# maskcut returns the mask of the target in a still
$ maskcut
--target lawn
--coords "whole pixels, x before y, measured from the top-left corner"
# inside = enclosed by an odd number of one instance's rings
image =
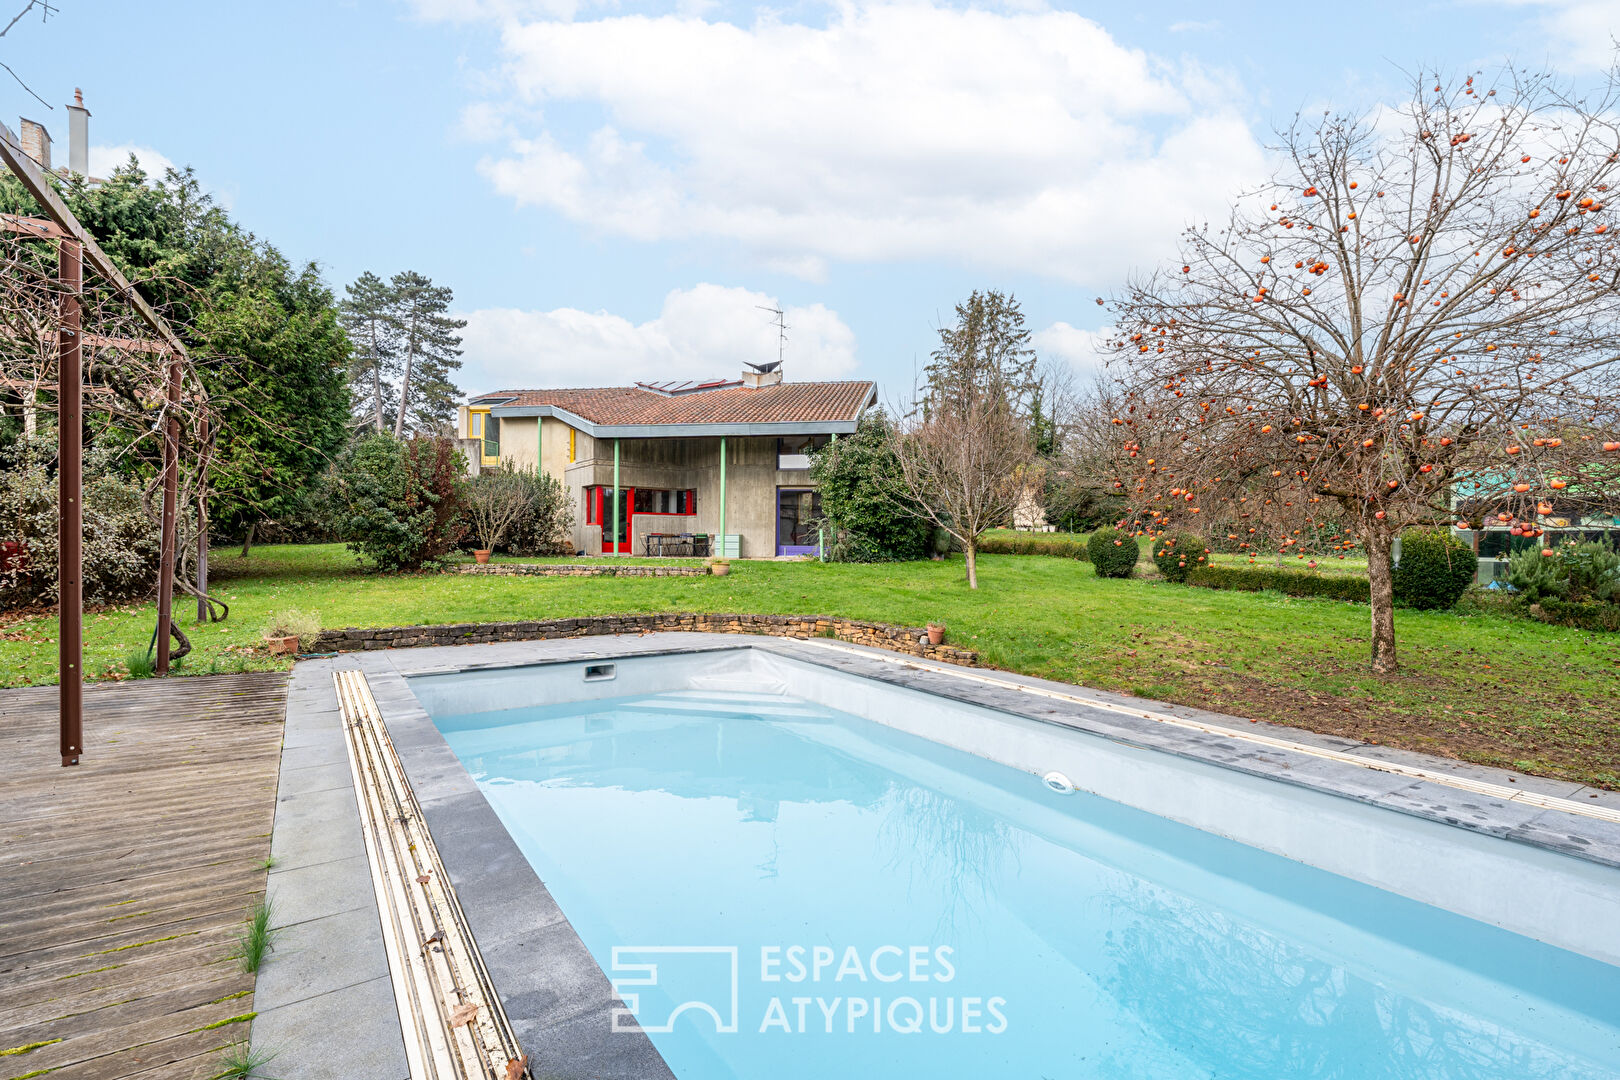
[[[1620,787],[1620,638],[1489,614],[1398,612],[1396,623],[1404,670],[1391,678],[1368,673],[1368,610],[1362,605],[1185,587],[1159,581],[1098,579],[1086,562],[1035,556],[983,556],[979,591],[965,588],[960,560],[886,565],[736,562],[724,578],[561,578],[364,574],[340,545],[260,547],[247,559],[223,548],[210,557],[216,589],[232,606],[228,623],[194,626],[194,604],[176,604],[197,651],[181,666],[184,673],[277,666],[255,650],[269,611],[289,607],[318,612],[327,627],[531,619],[625,612],[694,611],[828,614],[914,625],[944,621],[952,642],[978,650],[986,665],[1610,787]],[[150,604],[98,612],[86,620],[86,670],[101,678],[120,674],[128,651],[145,648],[155,618]],[[55,681],[54,617],[33,617],[0,626],[0,656],[7,685]]]

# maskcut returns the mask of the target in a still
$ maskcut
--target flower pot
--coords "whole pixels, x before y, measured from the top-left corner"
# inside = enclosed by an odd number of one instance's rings
[[[273,655],[294,655],[298,652],[299,640],[298,635],[287,635],[285,636],[266,636],[265,641],[269,652]]]
[[[718,561],[710,563],[710,571],[713,576],[725,576],[729,574],[730,568],[729,562]]]
[[[929,644],[936,646],[942,644],[944,639],[946,629],[944,625],[929,623],[926,628]]]
[[[478,564],[486,564],[490,561],[491,550],[485,549],[480,549],[473,552],[475,559]]]

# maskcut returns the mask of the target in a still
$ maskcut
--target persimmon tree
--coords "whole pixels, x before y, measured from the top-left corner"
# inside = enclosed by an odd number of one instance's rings
[[[1420,76],[1405,107],[1360,115],[1332,114],[1282,130],[1278,172],[1268,184],[1237,198],[1226,222],[1188,228],[1177,264],[1131,282],[1113,302],[1112,376],[1119,382],[1113,483],[1131,502],[1130,522],[1149,534],[1189,524],[1243,547],[1365,549],[1371,587],[1372,669],[1383,674],[1397,669],[1390,552],[1403,527],[1454,521],[1459,498],[1493,507],[1519,531],[1537,535],[1554,493],[1576,486],[1595,494],[1620,489],[1620,436],[1615,413],[1620,337],[1620,225],[1607,204],[1620,171],[1615,79],[1583,98],[1544,76],[1506,70],[1449,81]]]

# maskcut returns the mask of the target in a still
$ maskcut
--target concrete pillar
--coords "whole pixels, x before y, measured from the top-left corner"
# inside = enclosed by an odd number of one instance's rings
[[[620,439],[614,439],[613,492],[612,496],[613,516],[613,529],[612,536],[615,552],[621,534],[620,529],[621,518],[620,481]]]
[[[720,440],[720,468],[719,472],[720,494],[719,531],[717,554],[723,558],[725,554],[726,518],[726,470],[727,444],[726,437],[722,436]]]

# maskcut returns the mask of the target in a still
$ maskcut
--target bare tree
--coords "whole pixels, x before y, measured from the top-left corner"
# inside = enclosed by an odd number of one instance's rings
[[[1315,531],[1332,550],[1361,545],[1370,565],[1373,671],[1396,669],[1390,555],[1402,527],[1448,521],[1457,496],[1503,492],[1530,496],[1525,526],[1533,531],[1543,495],[1572,487],[1613,491],[1619,479],[1614,366],[1620,358],[1620,265],[1605,205],[1620,166],[1614,77],[1589,98],[1576,97],[1545,76],[1504,69],[1490,80],[1419,77],[1403,110],[1366,116],[1334,115],[1281,132],[1285,168],[1271,184],[1239,200],[1224,228],[1196,227],[1186,232],[1179,266],[1132,283],[1112,305],[1118,335],[1113,370],[1124,396],[1113,418],[1118,489],[1128,496],[1143,532],[1219,517],[1243,546],[1268,541],[1288,549]]]
[[[523,518],[533,500],[531,489],[525,478],[517,472],[509,459],[501,469],[482,472],[471,483],[467,508],[482,550],[492,551]]]
[[[1024,491],[1032,454],[1028,424],[1002,401],[986,393],[944,409],[935,409],[926,415],[917,412],[896,427],[894,444],[900,472],[895,481],[905,497],[897,504],[911,508],[955,538],[964,550],[968,587],[977,589],[976,556],[980,536],[988,529],[1007,522]]]

